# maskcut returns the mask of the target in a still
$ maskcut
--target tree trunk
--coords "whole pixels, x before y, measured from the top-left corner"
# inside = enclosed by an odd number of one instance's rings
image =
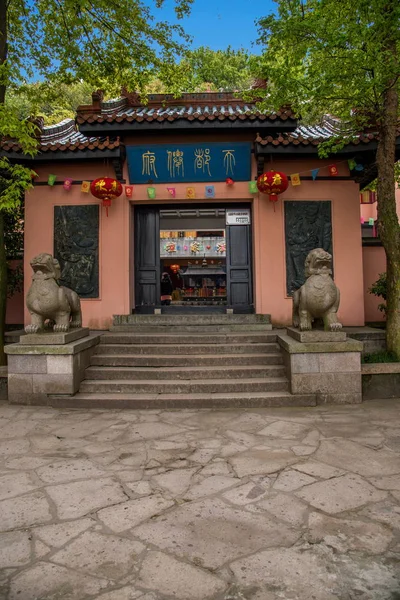
[[[5,323],[7,299],[7,269],[4,234],[4,214],[0,209],[0,366],[6,364],[6,357],[4,350]],[[0,65],[4,63],[7,57],[7,0],[0,0]],[[5,98],[6,87],[3,83],[0,87],[0,104],[4,104]]]
[[[4,352],[5,332],[5,322],[7,299],[7,266],[5,249],[4,238],[4,213],[0,210],[0,366],[6,364],[6,356]]]
[[[395,85],[391,85],[385,93],[382,117],[379,129],[379,139],[376,158],[377,162],[378,180],[377,190],[378,202],[378,219],[379,235],[385,250],[387,261],[386,338],[387,350],[394,353],[400,360],[400,228],[396,209],[395,190],[395,176],[394,171],[396,139],[396,130],[398,111],[398,94]]]

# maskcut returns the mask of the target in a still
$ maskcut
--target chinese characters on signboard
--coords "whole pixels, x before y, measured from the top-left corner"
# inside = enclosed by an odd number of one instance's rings
[[[131,146],[127,148],[127,153],[130,179],[130,183],[146,183],[150,180],[154,183],[183,182],[205,182],[222,180],[230,177],[237,181],[246,181],[250,179],[250,171],[251,147],[249,143],[211,143],[209,144],[178,144],[174,146]]]

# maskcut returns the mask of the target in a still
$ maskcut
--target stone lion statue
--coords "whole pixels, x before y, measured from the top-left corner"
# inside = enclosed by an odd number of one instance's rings
[[[51,254],[41,253],[33,258],[30,263],[33,270],[32,284],[27,295],[26,305],[31,315],[31,324],[25,327],[26,333],[36,333],[52,326],[54,332],[67,332],[71,328],[82,327],[82,316],[79,296],[73,290],[59,285],[58,281],[61,276],[61,270],[59,262]]]
[[[293,298],[293,325],[303,331],[311,330],[314,319],[318,318],[322,318],[324,323],[324,329],[328,331],[337,331],[341,329],[342,325],[338,320],[337,316],[340,300],[340,293],[332,278],[332,256],[320,247],[311,251],[307,256],[305,263],[305,272],[306,280],[303,286],[299,289],[295,291]]]

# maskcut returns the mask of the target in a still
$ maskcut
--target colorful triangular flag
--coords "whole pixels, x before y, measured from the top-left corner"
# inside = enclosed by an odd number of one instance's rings
[[[257,182],[255,181],[249,181],[248,185],[249,193],[253,194],[258,192]]]
[[[176,188],[172,187],[167,187],[167,190],[169,194],[172,198],[175,198],[176,196]]]
[[[357,164],[355,159],[349,159],[348,162],[349,169],[350,171],[355,169],[355,168]]]
[[[84,193],[89,193],[90,189],[90,181],[82,181],[81,188],[81,192]]]
[[[314,180],[316,179],[319,171],[319,168],[317,168],[312,170],[311,169],[312,179]]]
[[[364,166],[362,164],[358,164],[355,166],[355,170],[358,171],[362,171],[364,170]]]
[[[48,179],[48,185],[53,186],[56,180],[57,176],[53,174],[49,174]]]
[[[371,227],[372,226],[375,224],[374,218],[369,218],[368,223]]]
[[[330,165],[329,165],[328,169],[329,169],[330,176],[338,176],[338,170],[336,165],[334,164]]]
[[[209,186],[205,186],[205,197],[210,198],[214,198],[215,196],[215,187],[212,185],[207,185]]]
[[[153,199],[157,198],[156,197],[156,188],[152,187],[148,187],[147,190],[147,192],[148,198]]]
[[[133,194],[133,186],[125,186],[125,196],[128,198],[132,198]]]
[[[290,178],[292,185],[293,186],[297,186],[301,185],[301,183],[300,174],[298,173],[294,174],[292,174],[291,173]]]
[[[187,187],[186,190],[186,198],[193,199],[196,197],[195,190],[195,188],[193,187]]]

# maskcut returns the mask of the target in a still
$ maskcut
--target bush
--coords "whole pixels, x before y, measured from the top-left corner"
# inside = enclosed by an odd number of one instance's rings
[[[387,287],[386,272],[380,274],[378,279],[368,290],[369,293],[382,298],[386,301],[387,295]],[[386,313],[386,303],[382,303],[378,305],[379,311]]]
[[[393,352],[381,351],[376,353],[366,354],[362,359],[362,363],[387,363],[398,362],[397,356]]]

